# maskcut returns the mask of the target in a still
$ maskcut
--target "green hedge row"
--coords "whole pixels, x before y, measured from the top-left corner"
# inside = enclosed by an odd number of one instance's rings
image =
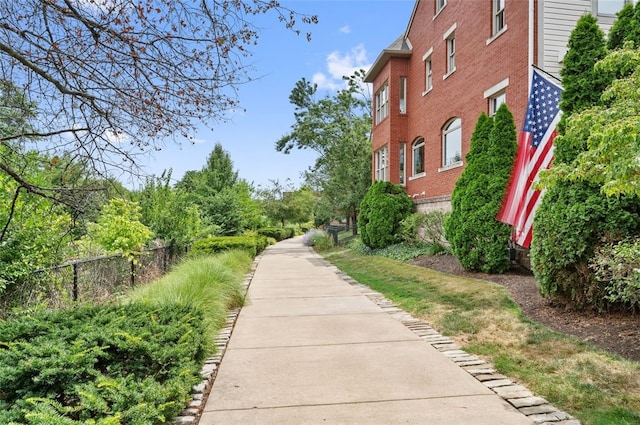
[[[258,234],[275,239],[277,241],[279,241],[294,237],[296,231],[292,228],[274,227],[270,227],[268,228],[263,228],[258,230]]]
[[[266,236],[260,235],[255,236],[213,236],[198,240],[193,243],[190,250],[190,255],[211,254],[235,249],[244,250],[254,257],[263,251],[269,244],[269,240]]]
[[[206,356],[207,344],[203,318],[199,310],[185,306],[167,305],[160,307],[142,303],[134,303],[126,306],[98,307],[83,307],[53,312],[37,312],[0,322],[0,424],[158,424],[168,422],[181,411],[190,397],[192,387],[201,379],[197,376]]]

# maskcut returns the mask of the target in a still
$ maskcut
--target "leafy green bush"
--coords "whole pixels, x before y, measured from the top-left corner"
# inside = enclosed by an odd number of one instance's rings
[[[452,211],[445,222],[445,233],[453,252],[465,269],[473,271],[482,271],[488,273],[501,273],[511,267],[507,252],[511,231],[510,227],[497,221],[496,218],[510,174],[517,147],[515,127],[513,118],[506,105],[501,105],[493,119],[488,117],[483,113],[479,118],[471,138],[471,149],[467,157],[467,165],[456,185],[452,194]]]
[[[376,181],[370,187],[360,205],[360,213],[358,221],[358,229],[364,244],[371,248],[382,248],[397,243],[401,241],[400,222],[413,212],[414,204],[404,191],[402,186],[383,181]]]
[[[78,243],[78,248],[92,254],[96,248],[103,249],[107,254],[122,253],[126,258],[134,259],[154,235],[149,228],[140,221],[142,216],[140,207],[137,203],[120,198],[112,198],[102,209],[101,213],[96,222],[87,224],[87,233]]]
[[[559,297],[573,302],[579,307],[590,305],[600,309],[604,308],[606,291],[606,284],[595,280],[589,265],[603,240],[618,241],[629,235],[638,235],[640,231],[640,202],[634,197],[607,198],[601,192],[599,186],[586,182],[559,182],[545,193],[545,199],[538,208],[534,220],[534,234],[531,250],[532,269],[544,295]]]
[[[445,251],[448,244],[444,232],[444,223],[449,213],[441,210],[436,210],[423,213],[417,212],[410,215],[401,222],[401,234],[404,241],[410,245],[423,245],[428,244],[441,246]]]
[[[258,234],[268,237],[274,238],[277,241],[285,240],[294,236],[295,232],[294,228],[288,227],[268,227],[264,228],[258,229]]]
[[[203,254],[207,255],[222,252],[228,250],[232,250],[239,249],[247,251],[253,257],[262,252],[268,245],[267,237],[263,235],[255,236],[212,236],[195,241],[192,245],[188,256],[194,257]]]
[[[609,243],[599,248],[590,264],[590,268],[594,271],[595,278],[600,284],[605,286],[606,300],[612,303],[622,304],[633,310],[640,308],[640,238],[622,240],[617,243]]]
[[[400,261],[407,261],[422,255],[435,255],[447,253],[446,249],[440,245],[427,243],[423,245],[413,245],[405,243],[401,243],[388,246],[384,248],[376,249],[372,249],[368,247],[359,239],[355,239],[349,243],[348,248],[364,255],[375,255],[394,259]]]
[[[54,312],[39,312],[0,322],[0,423],[32,424],[81,423],[89,419],[102,420],[111,419],[111,423],[124,424],[158,424],[170,419],[182,410],[194,384],[199,381],[198,373],[205,358],[207,344],[201,311],[187,306],[173,305],[160,306],[148,304],[136,303],[123,306],[97,307],[84,307]]]

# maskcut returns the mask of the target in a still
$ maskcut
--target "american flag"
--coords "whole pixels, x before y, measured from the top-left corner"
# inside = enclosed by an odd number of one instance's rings
[[[532,237],[532,227],[535,210],[542,198],[541,190],[533,190],[532,185],[537,179],[540,170],[549,168],[553,158],[553,141],[557,133],[556,128],[562,113],[559,107],[559,103],[562,90],[561,86],[551,80],[534,68],[532,76],[529,99],[524,125],[518,141],[518,151],[508,187],[499,212],[496,218],[500,221],[514,226],[512,240],[522,247],[529,248]]]

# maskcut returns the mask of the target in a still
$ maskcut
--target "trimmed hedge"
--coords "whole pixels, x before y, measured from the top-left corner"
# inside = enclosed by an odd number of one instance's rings
[[[386,181],[376,181],[370,187],[360,205],[360,213],[358,221],[358,229],[360,233],[362,242],[368,247],[373,249],[386,247],[393,244],[401,242],[402,238],[401,231],[401,222],[414,211],[414,203],[405,192],[403,187]]]
[[[295,233],[294,229],[290,227],[267,227],[269,228],[264,228],[257,230],[258,234],[275,239],[277,241],[279,241],[294,237]]]
[[[263,251],[268,245],[268,240],[266,236],[262,235],[256,236],[218,236],[201,239],[193,243],[190,250],[190,255],[209,254],[235,249],[244,250],[254,257]]]
[[[105,307],[83,307],[53,312],[36,312],[0,323],[0,423],[31,424],[158,424],[168,422],[183,409],[191,394],[191,387],[201,380],[198,375],[205,358],[208,345],[201,312],[188,306],[166,305],[161,307],[138,303],[128,305]]]

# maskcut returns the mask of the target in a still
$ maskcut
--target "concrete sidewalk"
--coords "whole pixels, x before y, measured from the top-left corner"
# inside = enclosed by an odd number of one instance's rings
[[[279,424],[330,424],[530,425],[537,423],[519,411],[462,367],[387,312],[356,287],[343,279],[316,254],[302,243],[301,238],[293,238],[269,247],[261,257],[250,285],[248,303],[240,313],[200,420],[199,425]]]

